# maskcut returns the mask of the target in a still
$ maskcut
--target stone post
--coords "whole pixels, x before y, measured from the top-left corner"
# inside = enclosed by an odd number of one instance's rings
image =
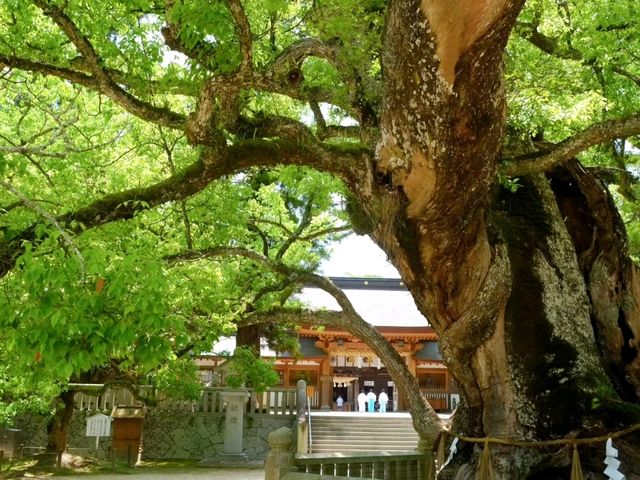
[[[297,440],[296,453],[301,454],[308,453],[308,429],[309,427],[306,414],[307,394],[307,386],[306,381],[301,379],[296,383],[297,393]]]
[[[249,396],[249,392],[245,390],[231,390],[229,391],[222,391],[221,396],[222,400],[227,403],[226,412],[223,451],[225,455],[236,456],[243,456],[243,423],[246,403]]]
[[[267,456],[265,464],[265,480],[281,480],[284,475],[289,472],[294,470],[294,455],[292,451],[292,430],[286,427],[282,427],[268,434],[267,440],[270,447],[270,451]]]
[[[418,442],[417,449],[423,456],[423,460],[424,462],[422,470],[423,475],[421,476],[425,480],[435,480],[436,474],[432,446],[427,442],[424,439],[420,438]]]

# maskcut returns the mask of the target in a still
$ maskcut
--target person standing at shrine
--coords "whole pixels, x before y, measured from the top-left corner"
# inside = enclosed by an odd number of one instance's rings
[[[387,404],[389,401],[389,399],[385,389],[383,388],[381,392],[378,397],[379,407],[379,412],[381,413],[385,413],[386,411]]]
[[[358,411],[361,412],[365,412],[365,404],[367,400],[367,396],[364,391],[364,388],[360,393],[357,398],[358,404]]]
[[[373,413],[375,410],[376,395],[371,388],[366,396],[366,397],[368,405],[368,412]]]
[[[343,399],[341,395],[338,395],[337,399],[336,400],[336,406],[338,411],[342,411],[343,409],[344,400]]]

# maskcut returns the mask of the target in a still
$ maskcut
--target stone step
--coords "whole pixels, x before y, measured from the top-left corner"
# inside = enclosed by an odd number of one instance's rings
[[[376,442],[380,439],[387,439],[390,441],[417,441],[419,437],[416,435],[405,434],[399,435],[364,435],[352,432],[343,434],[334,432],[320,434],[317,432],[312,432],[313,439],[314,438],[322,439],[326,438],[349,439],[360,439],[358,438],[375,439]]]
[[[399,443],[415,443],[418,441],[418,437],[404,437],[400,438],[396,437],[378,437],[349,435],[325,435],[321,436],[313,436],[312,439],[314,443],[325,442],[338,442],[369,443],[379,444],[380,443],[388,443],[392,444]]]
[[[370,425],[359,426],[349,425],[338,425],[316,424],[312,423],[311,425],[312,431],[325,431],[329,432],[333,431],[346,432],[387,432],[392,433],[415,432],[412,426],[392,426]]]
[[[411,425],[391,425],[387,426],[374,424],[375,425],[360,425],[338,424],[325,424],[311,423],[312,429],[329,430],[361,431],[375,430],[382,431],[415,431]]]
[[[408,445],[393,447],[369,446],[349,446],[339,443],[334,444],[320,445],[313,445],[313,453],[339,453],[362,452],[380,452],[384,451],[395,452],[403,452],[415,450],[416,446],[408,446]]]
[[[314,420],[333,422],[369,422],[373,421],[380,422],[390,422],[411,423],[411,417],[406,417],[388,416],[385,414],[369,414],[371,415],[364,414],[360,416],[338,416],[340,415],[331,416],[313,415],[310,417]]]
[[[419,437],[412,424],[410,417],[387,417],[383,414],[373,414],[369,416],[365,414],[357,416],[350,415],[320,416],[312,416],[311,420],[312,442],[312,451],[320,453],[339,452],[356,452],[403,451],[412,450],[417,447]]]

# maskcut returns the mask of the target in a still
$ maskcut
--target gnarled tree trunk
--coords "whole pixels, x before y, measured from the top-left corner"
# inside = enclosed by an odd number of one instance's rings
[[[496,185],[505,127],[502,50],[523,1],[455,1],[453,5],[416,0],[390,2],[383,59],[385,94],[375,168],[379,182],[355,193],[360,226],[389,254],[419,306],[439,334],[444,357],[463,394],[464,402],[454,421],[453,431],[471,436],[521,440],[542,440],[615,431],[638,419],[638,354],[635,343],[640,327],[637,302],[636,270],[627,258],[625,231],[605,188],[575,161],[544,176],[535,174],[521,179],[521,187],[512,193]],[[552,478],[556,471],[567,477],[571,450],[497,447],[493,456],[499,479]],[[479,451],[466,444],[442,478],[473,478]],[[590,448],[583,448],[584,470],[602,471],[602,444],[597,455]],[[637,472],[634,457],[627,454],[623,462]],[[621,441],[632,445],[631,436]]]
[[[75,391],[71,390],[67,390],[59,394],[55,401],[55,411],[47,426],[48,439],[46,449],[49,452],[53,452],[59,454],[65,451],[67,447],[68,437],[68,432],[74,409],[74,399]]]

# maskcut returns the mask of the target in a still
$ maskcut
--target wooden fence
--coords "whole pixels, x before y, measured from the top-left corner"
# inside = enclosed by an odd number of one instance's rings
[[[127,389],[119,387],[109,388],[100,394],[90,394],[86,386],[74,396],[76,410],[82,411],[110,413],[115,405],[137,405],[141,406],[145,403],[139,398],[152,398],[154,402],[148,402],[152,410],[161,411],[204,412],[223,416],[225,405],[221,394],[228,389],[217,387],[204,387],[200,396],[197,400],[182,400],[170,398],[160,392],[154,393],[150,387],[139,387],[139,392],[137,396]],[[250,394],[250,398],[246,405],[246,414],[250,416],[263,414],[274,415],[296,415],[297,394],[295,388],[273,388],[259,394],[253,389],[246,389]],[[95,386],[97,391],[99,386]]]

